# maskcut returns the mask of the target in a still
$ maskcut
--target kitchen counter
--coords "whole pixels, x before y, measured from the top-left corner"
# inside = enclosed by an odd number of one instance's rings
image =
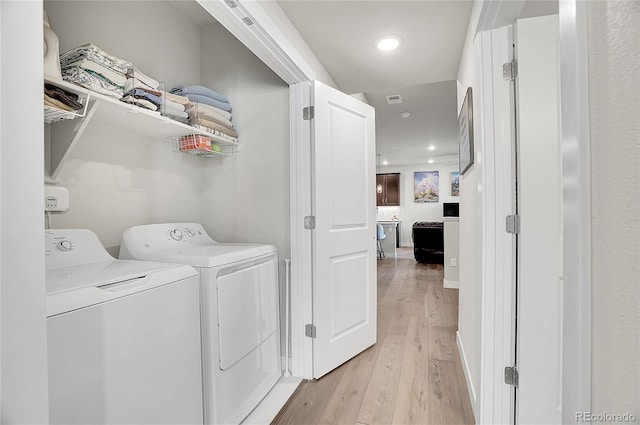
[[[399,246],[399,231],[398,227],[402,220],[377,220],[377,223],[383,226],[386,237],[382,242],[383,249],[386,256],[396,256],[397,254],[396,248]]]

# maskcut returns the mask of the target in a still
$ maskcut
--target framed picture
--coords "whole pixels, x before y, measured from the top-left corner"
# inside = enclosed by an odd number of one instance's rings
[[[459,196],[459,172],[451,172],[451,196]]]
[[[418,203],[435,202],[439,202],[439,171],[428,171],[426,172],[414,172],[414,202]]]
[[[459,129],[459,164],[460,174],[463,175],[474,162],[474,150],[473,127],[473,108],[472,89],[470,86],[467,90],[463,104],[458,117]]]

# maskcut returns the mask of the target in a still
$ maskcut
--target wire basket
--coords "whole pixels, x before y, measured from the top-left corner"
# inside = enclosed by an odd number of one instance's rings
[[[209,137],[199,134],[191,134],[179,137],[171,137],[172,150],[176,152],[181,152],[201,157],[218,157],[231,156],[233,153],[233,145],[228,145],[218,144],[212,141]]]
[[[68,111],[48,105],[44,105],[44,123],[50,123],[57,122],[65,120],[69,120],[77,118],[81,118],[85,116],[87,109],[88,102],[90,94],[85,98],[81,98],[77,100],[84,105],[83,106],[81,113],[76,112],[72,111]]]

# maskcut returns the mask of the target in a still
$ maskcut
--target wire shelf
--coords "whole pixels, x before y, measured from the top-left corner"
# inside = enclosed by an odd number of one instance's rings
[[[83,104],[83,107],[81,113],[76,112],[72,111],[68,111],[55,107],[47,105],[43,105],[44,109],[44,123],[51,123],[78,118],[84,117],[87,111],[87,107],[90,95],[89,93],[86,98],[79,98],[78,101]]]
[[[180,152],[202,157],[210,158],[217,157],[227,157],[233,155],[234,151],[234,146],[215,143],[211,138],[200,134],[190,134],[190,135],[170,137],[173,152]]]

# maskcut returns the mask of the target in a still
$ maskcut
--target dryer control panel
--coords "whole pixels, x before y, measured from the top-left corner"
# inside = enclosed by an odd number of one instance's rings
[[[209,236],[204,229],[199,223],[166,223],[162,224],[157,224],[138,226],[133,227],[127,230],[123,236],[123,238],[136,241],[141,242],[150,246],[160,247],[165,246],[175,246],[176,243],[191,245],[201,245],[215,243]]]

